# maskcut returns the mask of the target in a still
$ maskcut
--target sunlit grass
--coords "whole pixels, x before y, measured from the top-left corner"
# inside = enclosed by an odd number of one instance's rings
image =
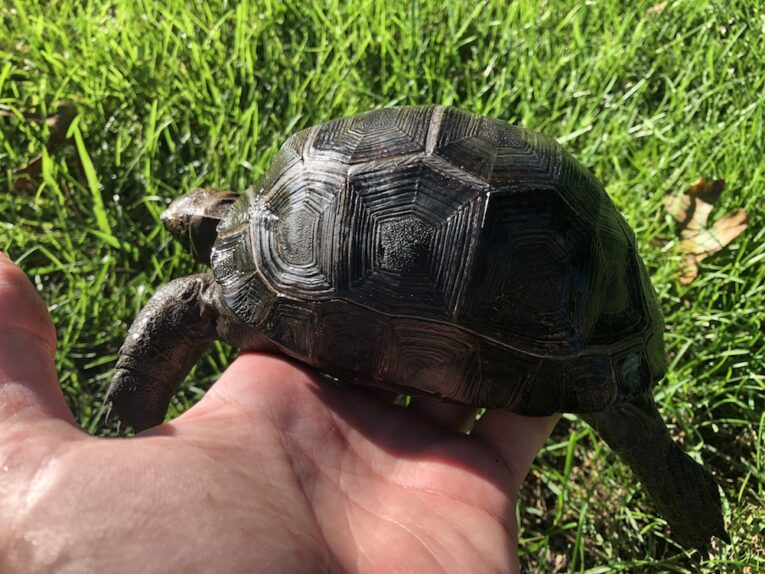
[[[179,2],[39,2],[8,0],[0,8],[0,110],[12,114],[0,117],[0,246],[30,274],[50,306],[59,334],[58,364],[68,401],[85,428],[98,433],[105,386],[128,324],[157,286],[196,267],[159,225],[158,217],[169,199],[199,185],[242,190],[261,174],[288,133],[329,118],[396,103],[444,103],[518,123],[556,137],[599,177],[634,228],[665,312],[671,371],[656,394],[674,435],[715,474],[723,488],[731,545],[716,547],[701,571],[765,571],[765,417],[765,350],[762,319],[765,306],[765,237],[761,196],[765,183],[765,43],[763,7],[756,2],[671,2],[661,11],[648,11],[653,2],[532,2],[382,2]],[[520,508],[522,561],[528,571],[690,571],[695,563],[675,543],[625,466],[575,417],[567,416],[540,458],[524,490]],[[700,278],[687,289],[676,282],[680,264],[673,223],[661,206],[662,195],[678,192],[700,175],[724,178],[728,185],[713,218],[738,206],[748,209],[751,227],[727,249],[704,263]],[[36,185],[25,191],[14,190],[14,170],[42,151],[49,128],[21,118],[26,111],[48,116],[62,99],[76,103],[79,112],[68,148],[45,157]],[[173,405],[179,411],[193,402],[230,359],[231,351],[217,346]]]

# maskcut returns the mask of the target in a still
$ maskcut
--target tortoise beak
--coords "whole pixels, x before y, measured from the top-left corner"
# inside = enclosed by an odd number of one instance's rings
[[[177,239],[187,246],[190,223],[190,215],[183,207],[178,205],[179,200],[175,200],[160,216],[160,220],[164,227]]]

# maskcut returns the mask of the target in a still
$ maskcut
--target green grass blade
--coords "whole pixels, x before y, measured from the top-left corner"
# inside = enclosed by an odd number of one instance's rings
[[[68,136],[74,138],[75,144],[86,179],[93,203],[92,204],[93,214],[97,224],[102,234],[102,238],[115,247],[119,248],[119,243],[113,233],[108,218],[102,197],[101,188],[98,177],[83,139],[82,133],[79,127],[81,116],[77,116],[71,125],[68,132]]]

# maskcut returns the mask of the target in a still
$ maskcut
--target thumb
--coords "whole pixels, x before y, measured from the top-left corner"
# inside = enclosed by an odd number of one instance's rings
[[[54,417],[74,423],[73,417],[67,407],[56,375],[54,361],[56,338],[54,327],[46,307],[26,275],[4,255],[0,252],[0,427],[21,422],[32,422],[47,418]]]

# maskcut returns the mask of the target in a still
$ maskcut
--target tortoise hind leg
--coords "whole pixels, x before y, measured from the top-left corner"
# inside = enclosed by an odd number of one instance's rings
[[[120,351],[115,373],[106,398],[121,421],[139,431],[162,423],[172,396],[193,366],[209,348],[216,337],[217,312],[210,302],[215,283],[212,275],[208,273],[184,277],[166,284],[157,291],[136,318]]]
[[[718,488],[711,474],[688,455],[672,440],[652,398],[648,396],[641,396],[633,400],[614,404],[605,411],[583,415],[584,419],[599,432],[605,441],[628,465],[643,484],[653,499],[660,513],[668,522],[678,541],[705,552],[712,535],[729,542],[724,525]]]

